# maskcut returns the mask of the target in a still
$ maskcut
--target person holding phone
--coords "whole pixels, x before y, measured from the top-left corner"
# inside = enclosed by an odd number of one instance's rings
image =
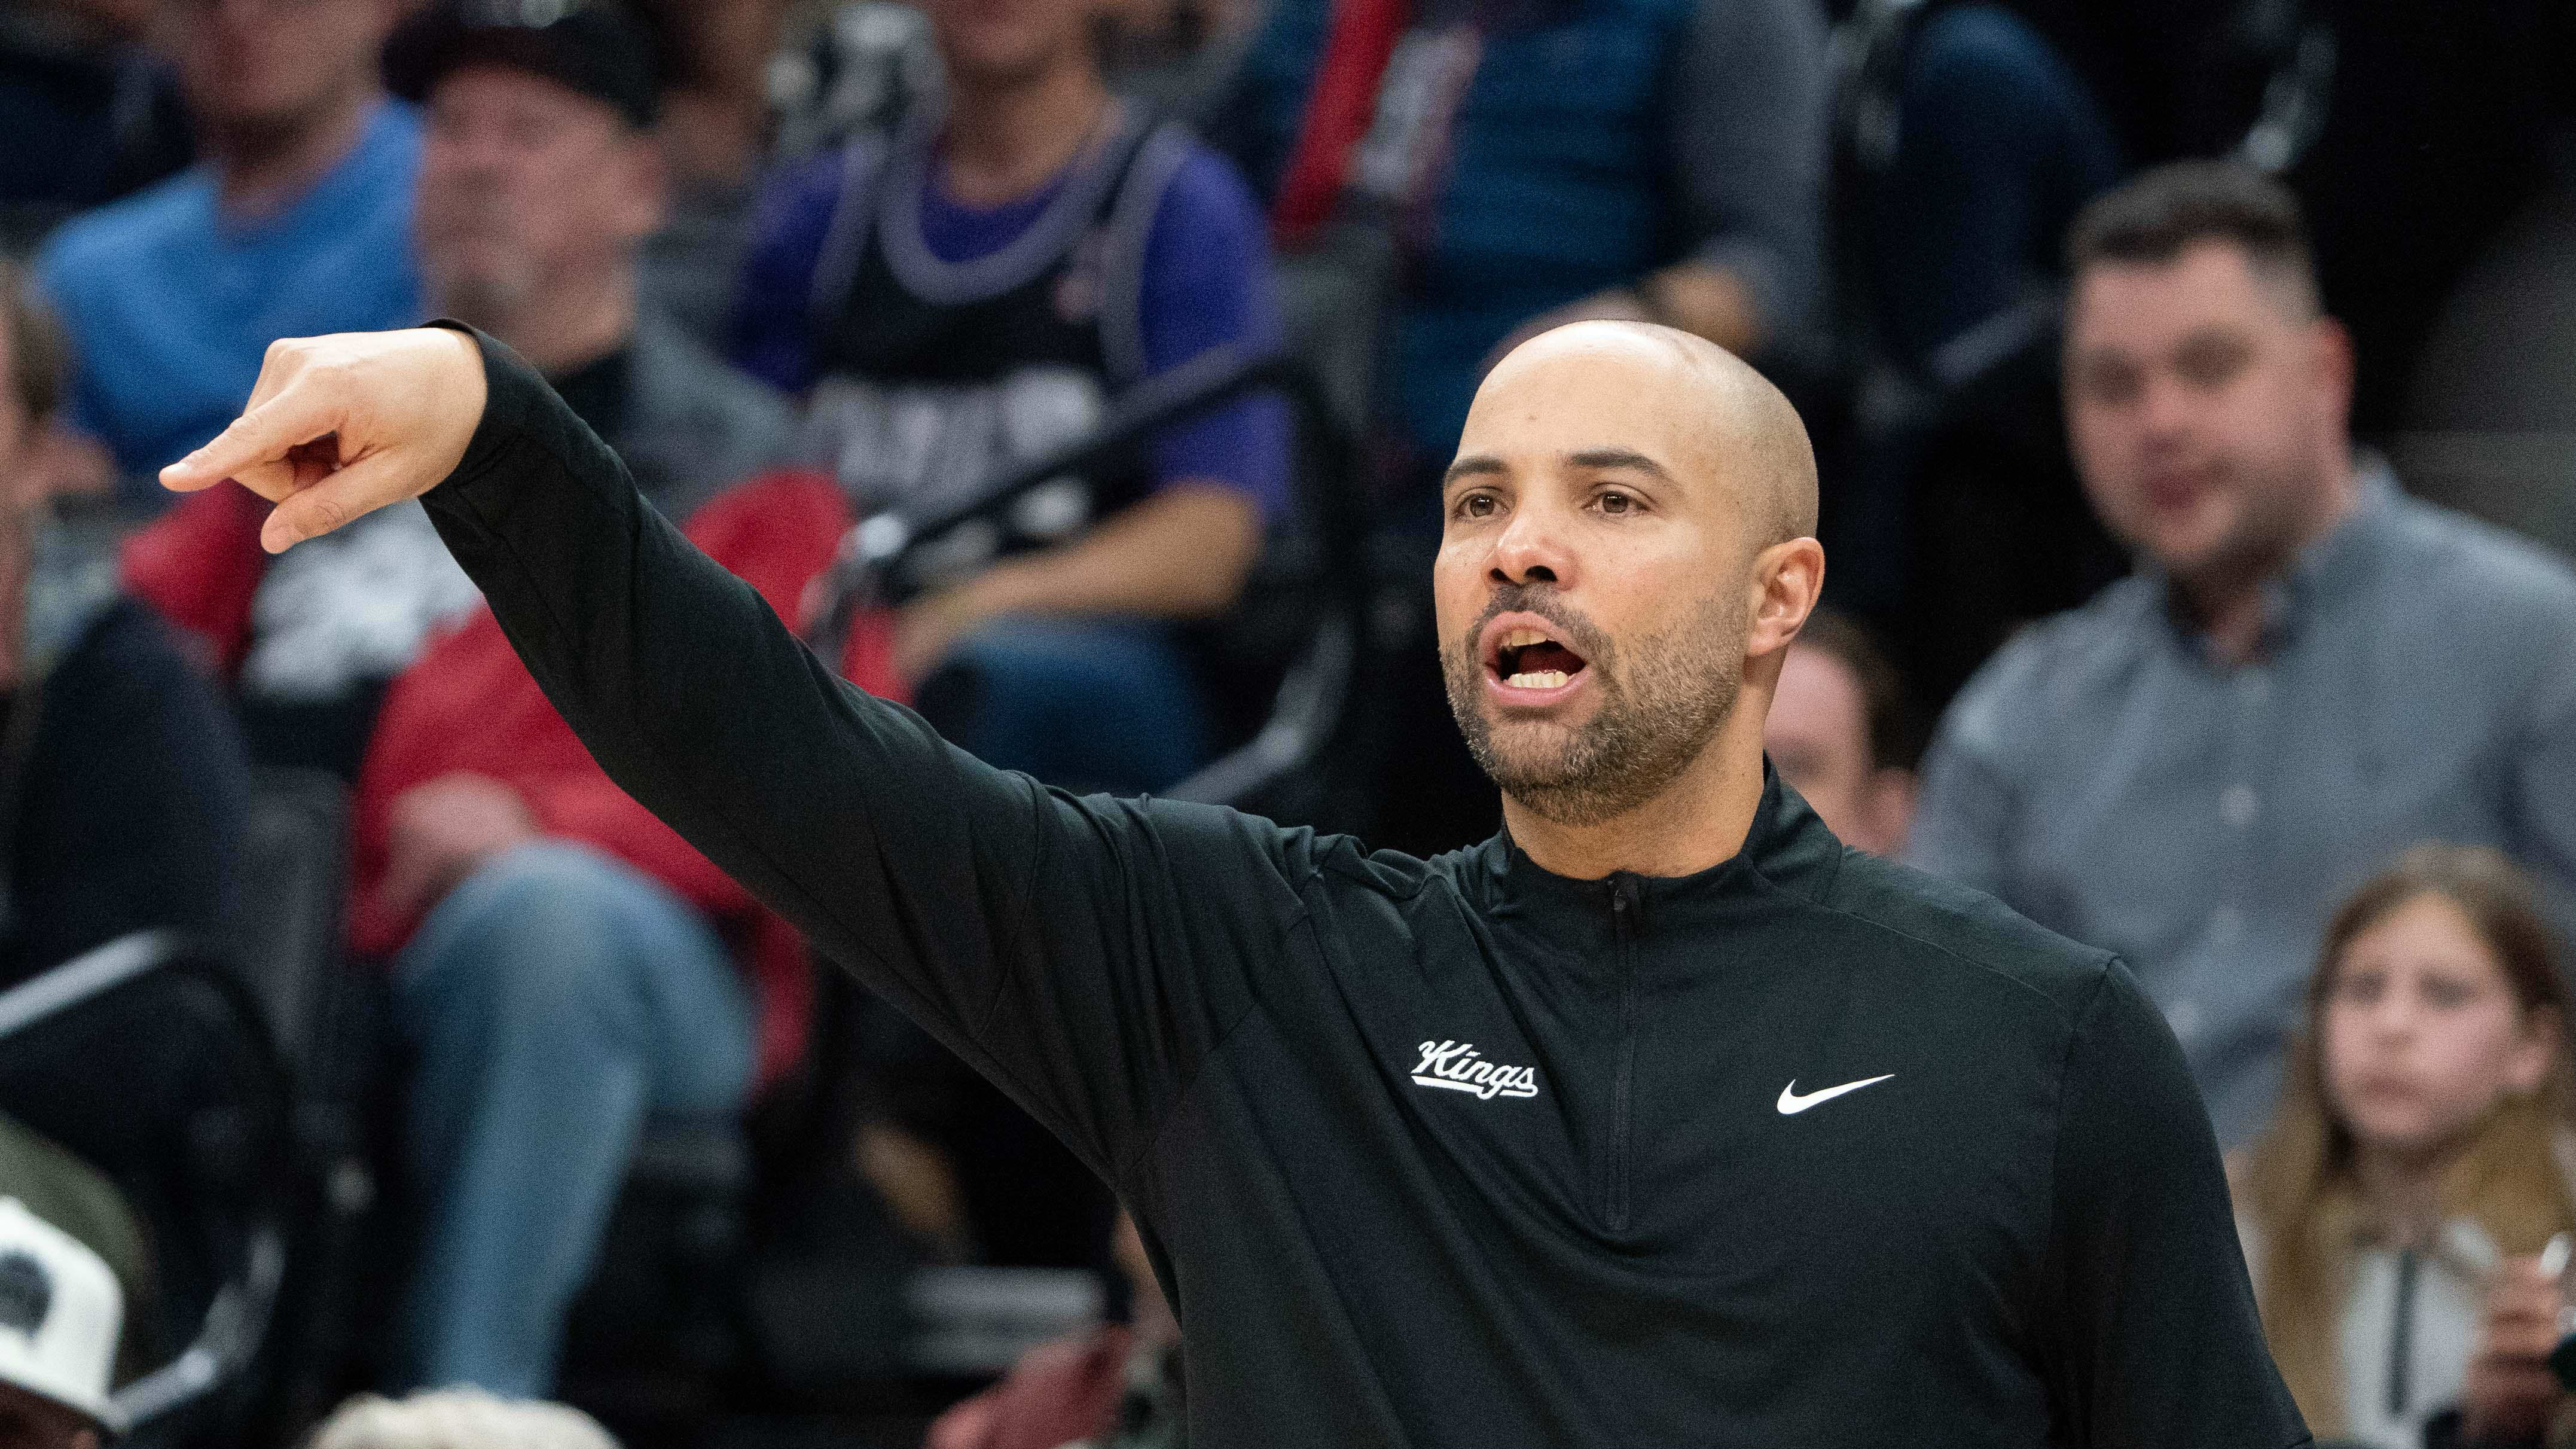
[[[2283,1102],[2267,1134],[2234,1164],[2241,1218],[2270,1346],[2303,1412],[2320,1435],[2390,1449],[2564,1444],[2569,1400],[2546,1362],[2560,1338],[2569,1234],[2576,1234],[2576,1084],[2565,1042],[2570,1007],[2553,940],[2521,872],[2492,848],[2424,844],[2353,894],[2331,921],[2308,993],[2308,1030],[2295,1048]]]

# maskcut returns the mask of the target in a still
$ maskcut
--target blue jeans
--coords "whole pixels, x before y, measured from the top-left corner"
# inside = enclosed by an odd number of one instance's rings
[[[919,711],[948,739],[986,762],[1069,790],[1129,795],[1167,788],[1207,761],[1209,724],[1189,660],[1171,628],[1151,621],[1013,616],[975,631],[955,646],[919,691]]]
[[[706,920],[657,882],[624,864],[565,841],[523,845],[490,861],[441,900],[395,963],[395,1013],[418,1062],[408,1102],[407,1167],[426,1204],[426,1236],[409,1294],[400,1371],[412,1387],[470,1383],[504,1396],[546,1397],[552,1389],[567,1311],[588,1273],[648,1116],[730,1117],[743,1109],[754,1067],[753,1009],[742,977]]]

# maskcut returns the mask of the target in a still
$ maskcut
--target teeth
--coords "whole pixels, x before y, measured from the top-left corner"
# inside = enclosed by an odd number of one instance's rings
[[[1522,627],[1508,631],[1500,642],[1502,648],[1521,648],[1549,642],[1549,637],[1542,632],[1532,628]]]
[[[1570,676],[1564,671],[1547,670],[1543,671],[1516,673],[1508,677],[1507,683],[1515,687],[1539,689],[1552,689],[1562,687],[1569,682]]]

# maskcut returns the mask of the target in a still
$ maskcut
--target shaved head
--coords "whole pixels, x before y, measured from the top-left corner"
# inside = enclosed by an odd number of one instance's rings
[[[1434,579],[1447,693],[1472,752],[1517,807],[1566,826],[1605,823],[1639,810],[1699,765],[1734,718],[1740,690],[1756,682],[1766,703],[1778,656],[1821,584],[1816,467],[1804,426],[1783,394],[1742,360],[1699,337],[1666,327],[1622,322],[1581,322],[1542,333],[1502,358],[1480,386],[1444,484],[1444,539]],[[1759,709],[1741,744],[1759,775]]]
[[[1747,526],[1747,541],[1756,548],[1815,533],[1819,483],[1811,441],[1794,407],[1775,385],[1733,353],[1694,334],[1652,323],[1590,320],[1553,329],[1517,347],[1494,368],[1478,391],[1478,407],[1492,394],[1544,396],[1567,373],[1623,374],[1622,383],[1642,383],[1683,433],[1695,433],[1718,467],[1719,478],[1734,489]]]

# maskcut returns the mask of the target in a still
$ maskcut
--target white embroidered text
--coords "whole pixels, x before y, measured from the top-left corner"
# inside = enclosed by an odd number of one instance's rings
[[[1470,1043],[1444,1040],[1420,1043],[1421,1060],[1413,1068],[1411,1079],[1416,1085],[1468,1092],[1486,1101],[1500,1095],[1524,1099],[1538,1095],[1538,1084],[1534,1067],[1508,1066],[1482,1059]]]

